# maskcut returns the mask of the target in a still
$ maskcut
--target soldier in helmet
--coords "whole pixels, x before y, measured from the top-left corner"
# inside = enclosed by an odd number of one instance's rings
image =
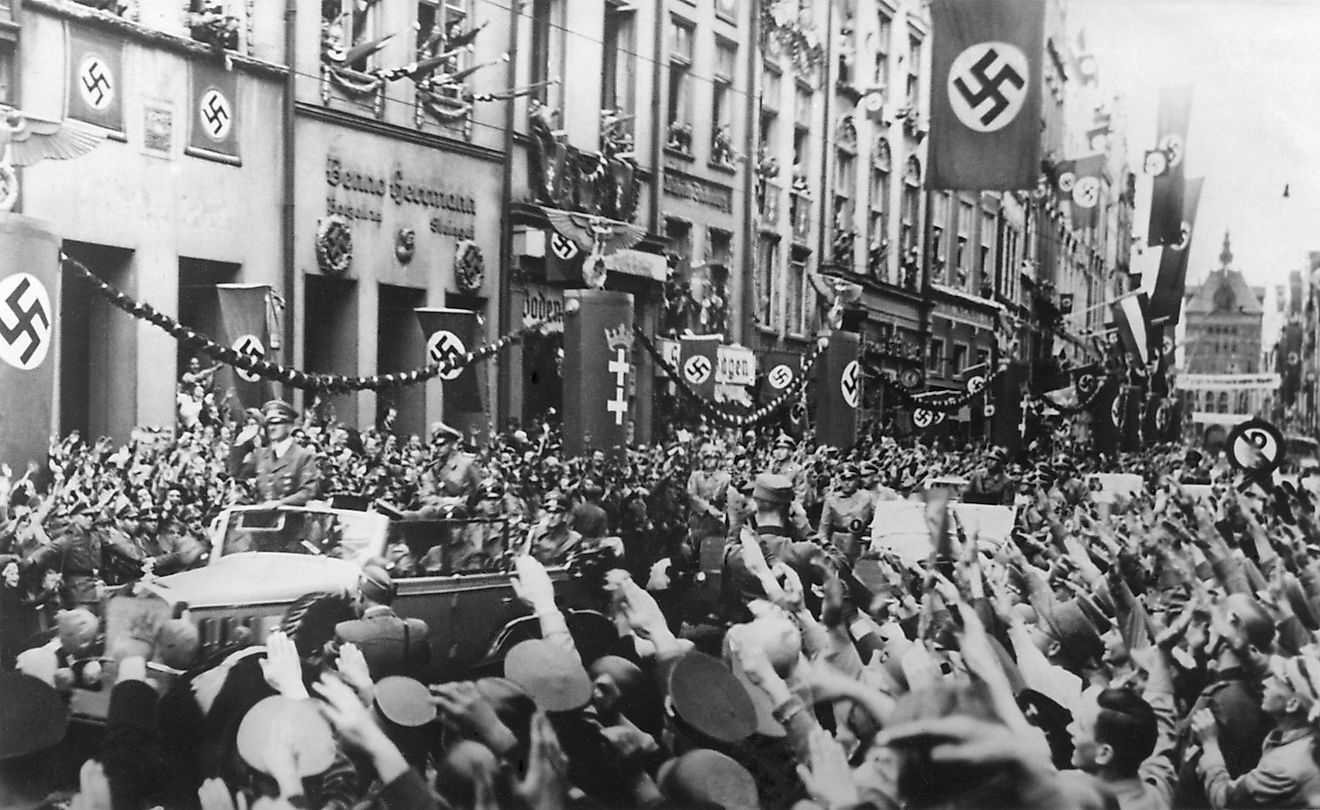
[[[262,506],[302,506],[319,496],[321,475],[314,452],[298,444],[292,434],[298,415],[291,405],[280,400],[272,400],[263,407],[262,415],[267,442],[259,448],[251,438],[241,443],[237,442],[231,450],[229,462],[231,475],[238,480],[251,480],[254,500]]]
[[[874,512],[874,500],[871,493],[859,488],[860,474],[857,465],[846,463],[840,466],[836,480],[836,487],[824,499],[817,537],[822,543],[831,544],[842,552],[851,561],[855,561],[863,549],[863,539],[870,526]]]

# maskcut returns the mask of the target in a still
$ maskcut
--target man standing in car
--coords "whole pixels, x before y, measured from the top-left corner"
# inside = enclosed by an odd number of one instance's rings
[[[272,400],[263,407],[263,417],[267,443],[265,447],[255,447],[252,437],[242,442],[237,441],[230,453],[230,474],[241,480],[252,480],[252,498],[263,507],[288,506],[302,506],[319,496],[321,474],[314,452],[298,444],[292,435],[293,426],[297,419],[297,412],[287,403],[280,400]]]

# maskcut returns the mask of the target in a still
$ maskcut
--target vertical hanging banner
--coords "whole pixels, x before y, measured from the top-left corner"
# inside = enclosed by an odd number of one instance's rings
[[[271,351],[268,315],[268,298],[272,289],[267,285],[216,284],[221,317],[221,342],[239,353],[256,359],[277,362]],[[227,365],[219,374],[222,391],[233,388],[242,406],[259,408],[271,398],[272,387],[268,381],[253,373]]]
[[[631,440],[633,429],[634,366],[633,361],[633,295],[621,292],[590,290],[566,290],[565,295],[563,437],[565,454],[574,457],[593,450],[621,453]]]
[[[52,411],[58,350],[53,345],[58,332],[56,303],[60,297],[60,241],[47,224],[15,213],[0,217],[0,459],[18,471],[34,461],[45,471],[49,438],[53,426]]]
[[[1183,212],[1180,228],[1180,238],[1178,242],[1166,245],[1162,248],[1158,273],[1149,304],[1148,316],[1152,322],[1162,322],[1169,325],[1177,324],[1180,320],[1190,252],[1190,243],[1195,230],[1195,224],[1204,178],[1194,178],[1186,181],[1182,200]]]
[[[460,361],[477,348],[479,340],[477,314],[469,310],[445,308],[416,308],[415,312],[426,344],[427,363],[440,363],[449,360]],[[442,384],[442,406],[445,419],[456,426],[460,414],[484,414],[478,371],[469,366],[459,369],[443,371],[438,377]]]
[[[237,162],[240,157],[237,118],[238,104],[236,74],[218,65],[193,61],[190,63],[191,85],[191,107],[188,154],[217,157],[230,162]]]
[[[1104,155],[1098,154],[1077,159],[1073,161],[1075,177],[1069,196],[1071,203],[1073,228],[1095,228],[1099,222],[1101,205],[1102,175],[1104,167]]]
[[[933,51],[929,188],[985,190],[1035,189],[1040,173],[1041,62],[1042,63],[1045,0],[933,0],[931,7]]]
[[[802,358],[798,353],[783,351],[768,351],[761,356],[760,365],[763,372],[760,388],[759,404],[766,405],[789,390],[795,380],[801,372]]]
[[[685,336],[680,339],[680,348],[678,369],[684,381],[697,395],[708,401],[714,401],[718,353],[718,349],[722,339],[718,336]]]
[[[1058,205],[1068,207],[1071,214],[1072,209],[1071,204],[1073,190],[1075,186],[1077,177],[1075,160],[1061,160],[1055,165],[1054,170],[1055,199]]]
[[[1023,363],[1011,362],[993,379],[991,392],[994,404],[990,425],[991,441],[993,445],[1003,447],[1009,452],[1010,458],[1015,458],[1020,454],[1023,444],[1023,433],[1022,426],[1024,387],[1028,379],[1028,366]]]
[[[123,133],[123,41],[117,37],[100,31],[67,25],[67,74],[66,117]]]
[[[1144,169],[1153,179],[1148,230],[1148,246],[1177,244],[1181,239],[1181,224],[1183,220],[1185,185],[1184,163],[1192,89],[1191,84],[1161,88],[1157,120],[1156,149],[1146,153]]]
[[[1123,419],[1121,427],[1119,448],[1124,452],[1136,452],[1143,449],[1143,440],[1142,427],[1147,393],[1142,387],[1134,385],[1124,385],[1121,396],[1123,408]]]
[[[849,449],[856,442],[857,412],[861,404],[863,380],[859,358],[860,338],[856,333],[834,330],[830,335],[828,346],[817,362],[817,398],[815,416],[816,439],[819,444]]]
[[[1115,379],[1104,379],[1099,393],[1094,400],[1090,411],[1091,417],[1092,449],[1097,454],[1115,455],[1121,444],[1120,426],[1125,422],[1125,414],[1126,404],[1122,389],[1125,388]]]
[[[1116,325],[1125,350],[1129,358],[1138,363],[1144,371],[1149,361],[1149,343],[1147,333],[1147,320],[1146,316],[1147,298],[1144,294],[1129,295],[1111,305]]]

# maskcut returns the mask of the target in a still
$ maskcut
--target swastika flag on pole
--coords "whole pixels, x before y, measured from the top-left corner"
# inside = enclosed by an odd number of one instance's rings
[[[1158,273],[1147,314],[1152,322],[1161,321],[1168,324],[1179,323],[1185,287],[1191,241],[1194,234],[1197,211],[1204,178],[1195,178],[1186,181],[1182,199],[1183,215],[1180,230],[1182,235],[1177,243],[1167,244],[1162,248]]]
[[[1041,65],[1043,48],[1044,0],[934,0],[931,5],[933,54],[929,188],[984,190],[1035,189],[1040,175]]]
[[[1161,88],[1157,122],[1157,135],[1156,150],[1148,156],[1146,170],[1155,175],[1153,180],[1147,243],[1152,246],[1175,244],[1180,241],[1183,206],[1185,157],[1192,89],[1191,84]]]
[[[216,65],[190,62],[191,88],[189,119],[189,140],[188,153],[203,156],[217,156],[230,161],[239,160],[238,113],[237,83],[234,73]]]
[[[66,117],[117,132],[124,132],[123,112],[124,82],[122,39],[93,30],[67,25],[67,70]]]

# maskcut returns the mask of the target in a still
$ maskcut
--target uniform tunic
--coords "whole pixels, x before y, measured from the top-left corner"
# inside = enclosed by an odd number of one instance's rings
[[[874,513],[874,499],[871,493],[860,489],[847,496],[833,491],[825,498],[821,513],[818,535],[822,542],[831,543],[851,559],[855,559],[862,551],[862,540],[871,524]]]

